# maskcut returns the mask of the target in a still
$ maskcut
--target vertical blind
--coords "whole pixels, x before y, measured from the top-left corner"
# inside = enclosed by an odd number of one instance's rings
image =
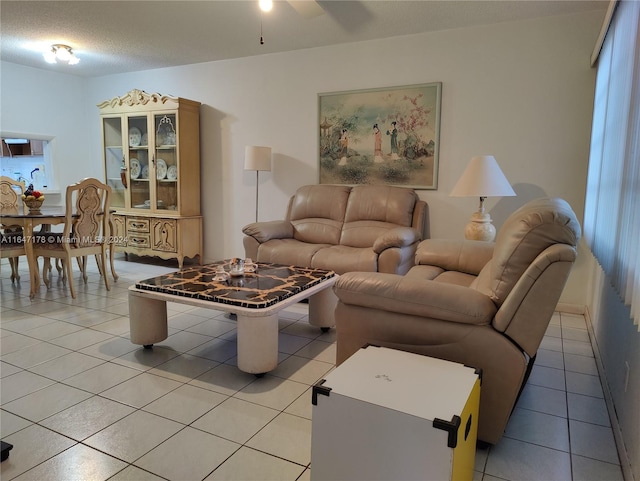
[[[626,0],[618,3],[598,58],[591,143],[585,204],[584,237],[591,250],[626,305],[630,306],[631,316],[637,325],[640,320],[640,199],[640,39],[639,35],[640,13],[640,1]]]

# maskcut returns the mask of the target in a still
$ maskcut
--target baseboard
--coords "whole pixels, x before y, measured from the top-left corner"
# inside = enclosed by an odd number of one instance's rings
[[[596,362],[597,368],[601,381],[604,396],[610,420],[623,475],[624,481],[635,481],[631,466],[631,462],[628,456],[621,429],[616,414],[615,408],[602,361],[594,331],[592,322],[588,307],[584,306],[583,311]],[[560,310],[560,305],[557,309]]]
[[[565,303],[560,303],[560,301],[557,305],[555,310],[558,312],[562,312],[570,314],[584,315],[586,310],[586,305],[580,305]]]

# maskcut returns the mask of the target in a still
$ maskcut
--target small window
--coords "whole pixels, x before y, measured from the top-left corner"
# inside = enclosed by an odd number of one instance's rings
[[[53,188],[54,181],[50,151],[50,140],[36,139],[26,136],[2,137],[0,163],[2,175],[24,182],[26,186],[32,183],[37,190],[45,190]]]

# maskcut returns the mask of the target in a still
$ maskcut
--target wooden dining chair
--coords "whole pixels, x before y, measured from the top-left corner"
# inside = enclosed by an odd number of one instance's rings
[[[0,258],[8,258],[11,269],[11,279],[12,283],[20,280],[18,269],[19,256],[25,255],[23,231],[21,226],[0,225],[1,231]],[[25,188],[24,183],[18,182],[11,178],[6,176],[0,176],[0,208],[4,211],[18,211],[19,203],[19,196],[24,193]]]
[[[109,211],[111,196],[111,187],[94,178],[87,178],[75,184],[68,186],[66,190],[66,207],[64,227],[62,234],[49,235],[43,242],[37,242],[34,246],[34,253],[36,258],[40,256],[44,257],[43,276],[45,283],[49,288],[50,258],[61,259],[65,275],[68,280],[72,298],[76,298],[72,272],[72,258],[76,257],[85,283],[87,282],[87,257],[95,255],[100,273],[104,280],[106,289],[110,290],[106,267],[106,254],[109,232]]]

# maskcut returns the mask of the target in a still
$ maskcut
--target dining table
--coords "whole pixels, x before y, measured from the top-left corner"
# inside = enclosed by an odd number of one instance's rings
[[[47,241],[46,237],[42,237],[41,234],[46,234],[52,225],[64,224],[66,219],[65,206],[42,206],[38,211],[31,211],[27,206],[23,205],[22,207],[12,208],[0,208],[0,222],[5,228],[9,226],[17,226],[22,227],[23,233],[22,233],[25,251],[25,255],[27,259],[30,278],[30,298],[34,298],[39,289],[40,283],[40,278],[37,260],[34,254],[33,246],[36,242]],[[44,226],[44,230],[34,234],[34,228],[40,225]]]
[[[23,203],[21,207],[0,207],[0,224],[4,228],[15,226],[22,227],[25,255],[27,259],[30,278],[30,299],[34,298],[38,292],[40,284],[40,275],[37,260],[33,248],[37,242],[54,242],[56,232],[50,232],[51,225],[58,225],[66,223],[66,206],[42,206],[36,210],[31,210]],[[112,246],[108,245],[110,266],[113,279],[117,281],[118,277],[114,267],[114,250]],[[111,245],[111,233],[115,231],[111,216],[108,217],[108,232],[104,233],[107,243]],[[34,228],[41,225],[41,230],[34,233]],[[109,209],[109,214],[113,213],[114,209]],[[103,266],[105,276],[107,267]]]

